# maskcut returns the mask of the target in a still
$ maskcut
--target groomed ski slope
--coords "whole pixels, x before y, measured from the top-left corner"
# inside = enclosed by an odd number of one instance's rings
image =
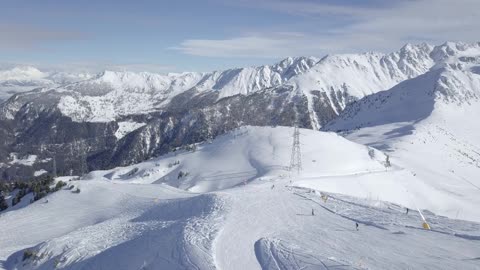
[[[385,167],[385,155],[378,151],[371,151],[365,146],[351,142],[335,134],[301,129],[303,171],[299,176],[284,169],[289,164],[293,129],[281,127],[273,128],[245,127],[198,146],[196,152],[180,151],[133,166],[89,173],[84,180],[68,182],[82,191],[77,195],[65,189],[48,196],[48,204],[41,200],[24,208],[0,214],[0,228],[9,228],[7,234],[0,234],[0,266],[6,269],[119,269],[453,269],[478,269],[480,265],[480,223],[442,217],[448,207],[473,207],[477,202],[460,199],[429,184],[393,159],[391,167]],[[421,229],[422,219],[414,207],[419,207],[431,226],[431,231]],[[468,219],[478,219],[478,212],[471,208]],[[187,176],[178,179],[179,171],[188,172]],[[26,250],[32,256],[24,259]],[[407,216],[405,206],[411,208]]]
[[[419,214],[411,210],[407,216],[404,208],[394,204],[371,200],[362,200],[330,193],[325,203],[319,193],[304,189],[285,187],[280,179],[272,190],[271,183],[254,183],[224,191],[185,197],[185,193],[179,190],[176,196],[174,190],[162,190],[162,185],[155,189],[156,196],[135,184],[111,184],[92,179],[87,185],[80,185],[86,191],[77,195],[89,199],[91,205],[99,205],[95,198],[102,195],[101,187],[108,185],[112,192],[105,192],[107,196],[120,191],[134,190],[138,195],[128,199],[129,204],[119,200],[122,210],[107,214],[93,211],[89,213],[85,212],[86,203],[71,208],[64,204],[64,196],[74,196],[64,190],[50,199],[48,204],[57,207],[57,211],[81,212],[75,217],[82,217],[88,220],[72,222],[73,217],[67,216],[61,219],[52,211],[37,212],[45,217],[31,230],[25,230],[2,236],[2,244],[6,237],[11,238],[12,249],[21,249],[16,239],[22,239],[22,245],[30,246],[36,257],[24,260],[24,250],[9,256],[3,267],[7,269],[68,269],[384,269],[451,269],[457,267],[464,269],[478,269],[480,248],[480,224],[448,219],[424,212],[432,227],[432,232],[420,229]],[[33,223],[19,220],[16,225],[22,228]],[[355,228],[355,222],[359,223],[359,232]],[[316,215],[310,215],[313,208]],[[2,251],[2,257],[9,252]],[[30,216],[32,220],[40,216]]]

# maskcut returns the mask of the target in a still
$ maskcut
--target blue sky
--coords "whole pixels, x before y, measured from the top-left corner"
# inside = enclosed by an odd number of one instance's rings
[[[14,64],[31,64],[47,69],[77,69],[82,70],[121,69],[158,72],[203,71],[272,63],[288,56],[310,55],[319,56],[331,53],[396,50],[407,42],[419,43],[424,41],[435,44],[450,40],[476,41],[480,35],[480,0],[394,0],[390,1],[368,0],[316,0],[178,0],[174,1],[150,0],[125,1],[121,0],[72,1],[60,0],[0,0],[0,62]]]

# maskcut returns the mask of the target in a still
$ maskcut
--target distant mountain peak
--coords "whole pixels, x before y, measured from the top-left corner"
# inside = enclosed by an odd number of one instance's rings
[[[456,59],[463,56],[476,56],[480,55],[480,42],[475,43],[453,42],[446,42],[434,47],[430,55],[435,61],[440,64],[447,61]]]

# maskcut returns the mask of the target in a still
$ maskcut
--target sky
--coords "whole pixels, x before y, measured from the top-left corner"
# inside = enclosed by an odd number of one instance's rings
[[[156,0],[97,0],[93,1],[39,0],[0,0],[0,65],[33,65],[43,69],[97,71],[108,69],[157,72],[208,71],[273,63],[289,56],[320,56],[337,53],[353,53],[369,51],[391,52],[397,50],[406,43],[428,42],[435,45],[448,41],[480,42],[480,0],[262,0],[178,0],[172,1]]]

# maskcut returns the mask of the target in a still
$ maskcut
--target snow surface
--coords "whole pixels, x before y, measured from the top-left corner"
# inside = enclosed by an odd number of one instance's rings
[[[34,175],[35,177],[40,176],[49,172],[43,169],[40,170],[38,170],[34,172]]]
[[[301,130],[302,170],[299,175],[289,170],[293,128],[243,127],[199,145],[192,151],[183,150],[130,166],[92,172],[67,184],[75,186],[49,195],[47,203],[40,201],[0,214],[0,228],[8,228],[8,233],[0,233],[0,268],[13,269],[351,269],[480,269],[480,140],[480,129],[475,117],[480,114],[480,44],[447,43],[435,47],[406,45],[399,53],[328,56],[311,67],[290,73],[288,66],[296,61],[287,59],[283,69],[276,69],[282,80],[267,76],[258,85],[272,85],[282,81],[309,95],[310,90],[328,92],[340,90],[355,98],[366,97],[345,107],[338,119],[323,129],[341,132],[342,136],[329,132]],[[241,84],[256,77],[256,72],[267,74],[275,67],[232,70],[209,81],[211,74],[198,82],[196,75],[187,73],[158,76],[154,74],[104,73],[91,80],[56,89],[74,93],[64,97],[65,109],[79,121],[105,121],[138,109],[146,111],[158,108],[148,103],[154,96],[163,101],[193,85],[199,89],[225,89],[227,95],[234,94],[227,86],[234,81],[244,95],[258,89],[255,84]],[[138,127],[132,123],[119,125],[125,134]],[[422,229],[423,218],[431,225],[431,230]],[[179,77],[177,89],[171,79]],[[145,106],[129,107],[146,101]],[[33,256],[24,259],[27,250]],[[99,84],[100,88],[92,88],[92,83]],[[72,193],[78,187],[81,193]]]
[[[473,72],[480,67],[480,44],[472,45],[447,43],[433,51],[432,55],[443,60],[445,65],[437,66],[425,74],[403,82],[389,90],[369,96],[347,108],[338,119],[327,125],[326,130],[343,131],[347,139],[371,146],[389,153],[399,166],[407,168],[420,180],[419,186],[426,185],[437,191],[445,192],[452,200],[471,202],[470,206],[466,205],[459,207],[449,201],[433,199],[431,194],[421,195],[444,208],[443,215],[479,221],[477,206],[480,202],[480,127],[473,115],[480,115],[480,74]],[[412,186],[408,190],[418,189]]]
[[[287,168],[290,154],[291,128],[283,127],[270,128],[252,127],[243,127],[223,136],[219,136],[213,144],[206,143],[202,145],[194,152],[180,152],[176,154],[171,154],[159,160],[155,159],[143,163],[122,168],[104,171],[95,171],[84,177],[88,179],[97,179],[101,177],[108,180],[139,183],[165,183],[186,190],[197,192],[206,192],[225,189],[259,178],[269,178],[284,174]],[[305,162],[303,166],[303,175],[306,177],[322,175],[347,175],[363,172],[385,171],[384,161],[386,157],[383,153],[351,142],[334,133],[321,133],[310,130],[302,130],[302,141],[309,146],[303,150]],[[189,174],[183,178],[178,177],[180,171]],[[369,158],[369,150],[375,151],[375,157]],[[345,149],[349,149],[346,156]],[[335,148],[330,147],[335,144]]]
[[[392,167],[385,167],[386,154],[347,140],[335,134],[301,129],[301,139],[303,170],[300,175],[285,170],[289,164],[293,128],[244,127],[197,146],[195,152],[179,151],[132,166],[92,172],[78,181],[67,182],[82,191],[76,195],[67,188],[48,196],[48,203],[39,201],[24,208],[0,214],[0,228],[9,228],[9,234],[0,234],[0,264],[5,269],[308,269],[477,269],[480,265],[480,223],[455,219],[452,207],[463,212],[462,218],[479,221],[478,200],[469,195],[472,189],[456,189],[454,194],[449,190],[438,188],[429,177],[436,177],[435,172],[441,164],[423,162],[414,165],[432,173],[412,175],[411,164],[397,156],[391,159]],[[423,222],[417,207],[432,227],[430,231],[421,228]],[[23,260],[25,249],[35,255]],[[179,171],[187,172],[186,176],[178,178]],[[411,209],[407,215],[405,206]]]
[[[24,196],[21,199],[18,203],[12,206],[12,202],[15,197],[19,191],[20,190],[16,189],[8,195],[5,198],[9,207],[1,212],[5,213],[9,211],[14,211],[25,207],[29,205],[34,198],[34,196],[33,192],[28,193]]]
[[[20,156],[19,158],[17,153],[10,153],[10,161],[7,163],[12,164],[19,164],[27,166],[32,166],[37,160],[37,156],[35,155],[29,155],[21,157]]]
[[[122,122],[118,122],[118,126],[119,126],[116,132],[115,131],[115,136],[118,140],[122,138],[129,133],[145,125],[144,123],[140,123],[129,121],[126,121]]]

